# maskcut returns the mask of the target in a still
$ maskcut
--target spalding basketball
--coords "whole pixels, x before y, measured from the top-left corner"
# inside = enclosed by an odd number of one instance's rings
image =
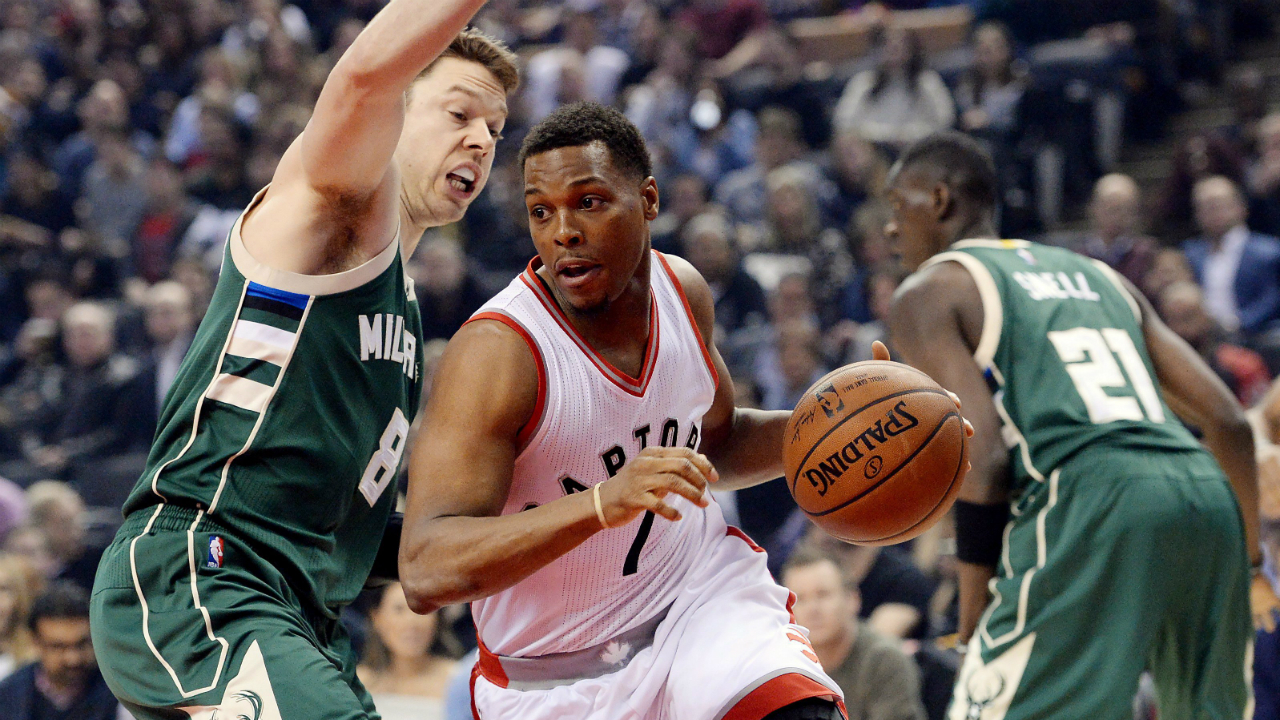
[[[812,520],[830,534],[848,542],[866,545],[884,545],[905,541],[925,531],[946,513],[956,497],[968,468],[968,446],[964,422],[949,394],[926,374],[906,365],[888,361],[867,361],[843,367],[823,377],[807,391],[797,405],[788,424],[783,448],[787,482],[796,503]]]

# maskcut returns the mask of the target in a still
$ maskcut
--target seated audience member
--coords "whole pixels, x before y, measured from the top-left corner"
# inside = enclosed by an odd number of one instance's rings
[[[873,271],[868,279],[867,298],[872,317],[868,322],[860,323],[850,320],[844,320],[838,323],[829,331],[827,339],[831,357],[839,358],[841,365],[872,359],[872,345],[875,341],[888,342],[887,318],[894,293],[906,274],[896,265],[889,264]]]
[[[1007,144],[1014,140],[1019,127],[1020,104],[1030,82],[1029,75],[1024,65],[1017,62],[1013,53],[1012,40],[1006,27],[999,22],[988,22],[979,26],[974,33],[974,64],[971,70],[962,77],[955,98],[960,117],[958,126],[965,131],[999,144]]]
[[[889,167],[884,155],[872,144],[853,131],[845,131],[835,137],[827,154],[829,160],[828,175],[835,185],[837,192],[831,220],[842,227],[850,223],[864,204],[880,196]]]
[[[880,57],[878,67],[856,74],[846,86],[836,108],[833,122],[835,133],[858,132],[864,139],[898,150],[932,133],[950,128],[955,121],[955,106],[949,91],[939,75],[925,66],[924,54],[918,38],[912,32],[899,28],[891,27],[885,30],[879,49]]]
[[[461,326],[488,298],[489,294],[469,270],[466,257],[457,242],[438,234],[430,234],[422,243],[409,264],[409,274],[416,282],[415,288],[421,308],[423,337],[418,342],[434,338],[450,338]]]
[[[801,547],[787,560],[780,582],[794,594],[795,600],[792,610],[797,622],[809,630],[809,640],[822,665],[843,691],[849,720],[925,720],[925,711],[921,702],[919,673],[913,662],[890,640],[880,635],[858,619],[860,600],[858,591],[832,558],[810,547]]]
[[[28,624],[33,636],[37,660],[19,669],[0,683],[0,705],[7,720],[117,720],[126,716],[99,673],[90,634],[88,592],[70,583],[54,583],[33,602]]]
[[[693,30],[699,40],[698,52],[702,57],[713,60],[723,58],[744,42],[769,25],[770,19],[763,0],[695,0],[689,3],[679,3],[686,7],[676,15],[676,22]]]
[[[1206,306],[1210,314],[1229,331],[1239,331],[1246,337],[1272,329],[1280,318],[1280,239],[1250,231],[1246,224],[1247,207],[1237,185],[1226,177],[1216,176],[1200,181],[1194,188],[1194,211],[1202,235],[1183,244],[1183,249],[1200,285],[1204,288]]]
[[[713,211],[697,215],[686,224],[683,234],[684,256],[707,281],[713,295],[717,330],[730,335],[746,327],[762,325],[768,321],[768,307],[765,293],[756,280],[743,270],[734,241],[734,229],[721,213]]]
[[[652,248],[660,252],[684,256],[683,234],[686,227],[693,218],[710,210],[707,183],[697,174],[685,174],[677,177],[668,185],[664,186],[661,212],[656,220],[652,222],[650,227]]]
[[[152,283],[158,282],[169,276],[179,243],[198,213],[198,203],[187,195],[180,170],[165,158],[157,157],[150,162],[146,174],[145,208],[132,240],[133,261],[141,278]]]
[[[550,113],[562,102],[569,99],[589,100],[612,106],[616,98],[619,83],[630,62],[626,53],[620,49],[599,43],[595,16],[589,12],[574,11],[569,13],[565,23],[565,38],[563,43],[538,53],[529,59],[525,77],[524,95],[530,122],[537,122]],[[581,83],[580,92],[566,93],[566,82]],[[582,77],[569,77],[577,71]]]
[[[762,392],[764,410],[791,410],[806,390],[827,372],[820,350],[821,338],[818,327],[810,321],[794,320],[776,325],[774,346],[760,358],[762,366],[757,374],[756,380]]]
[[[146,386],[147,396],[154,400],[153,405],[156,415],[139,431],[143,436],[143,444],[148,445],[155,430],[155,419],[191,343],[197,321],[192,311],[192,295],[187,288],[175,281],[161,281],[148,289],[144,298],[146,332],[150,345],[142,372],[142,385]]]
[[[1179,145],[1173,159],[1173,167],[1160,190],[1153,226],[1164,240],[1174,240],[1188,237],[1195,232],[1193,207],[1195,186],[1202,180],[1220,175],[1238,183],[1244,176],[1244,158],[1229,142],[1212,133],[1200,133],[1189,138]]]
[[[32,426],[24,429],[24,460],[7,463],[4,474],[20,484],[27,485],[42,477],[72,477],[76,471],[87,470],[87,464],[118,453],[137,425],[140,408],[136,402],[138,374],[137,362],[114,352],[114,316],[105,306],[92,303],[80,303],[69,309],[64,317],[62,342],[68,360],[53,403],[34,414]]]
[[[20,486],[0,476],[0,546],[4,543],[10,532],[26,523],[28,518],[28,509],[25,493]]]
[[[6,381],[0,387],[0,459],[6,462],[18,460],[24,456],[24,438],[30,434],[33,422],[38,422],[56,402],[63,369],[57,362],[58,328],[55,320],[34,317],[24,322],[14,343],[14,352],[6,367]]]
[[[1165,288],[1176,282],[1184,281],[1195,283],[1195,275],[1183,251],[1177,248],[1164,248],[1157,251],[1153,259],[1151,266],[1138,287],[1149,298],[1158,298]]]
[[[43,531],[31,524],[23,524],[9,531],[0,547],[0,551],[16,556],[23,560],[32,573],[35,582],[41,586],[52,579],[59,569],[50,548],[50,542]]]
[[[776,107],[766,107],[758,112],[759,135],[756,142],[754,163],[726,175],[716,186],[713,195],[716,203],[725,207],[734,223],[753,227],[763,231],[765,226],[768,194],[768,177],[775,171],[783,167],[794,168],[794,173],[805,180],[807,193],[815,198],[820,208],[833,205],[837,194],[834,185],[824,176],[820,167],[804,158],[805,148],[800,133],[800,118],[792,111]]]
[[[1230,341],[1230,335],[1208,312],[1204,303],[1204,296],[1199,286],[1189,282],[1177,282],[1167,287],[1158,298],[1159,312],[1169,328],[1190,344],[1224,381],[1244,406],[1248,407],[1260,399],[1267,389],[1271,379],[1264,359],[1257,353]]]
[[[18,669],[35,659],[35,650],[27,623],[31,608],[33,575],[25,563],[15,555],[0,552],[0,681]]]
[[[1251,224],[1260,231],[1273,235],[1280,234],[1280,113],[1272,113],[1261,120],[1258,126],[1258,155],[1247,170],[1246,181],[1251,201]]]
[[[366,641],[363,663],[358,668],[358,676],[372,695],[379,710],[386,720],[405,720],[421,717],[427,706],[433,706],[438,713],[444,698],[446,687],[456,667],[456,662],[437,650],[440,645],[438,614],[417,615],[410,609],[400,583],[391,583],[381,590],[379,602],[370,611],[370,633]]]
[[[56,481],[39,481],[27,489],[30,524],[41,531],[48,540],[49,550],[54,563],[51,579],[69,581],[87,590],[92,588],[94,577],[104,548],[90,545],[87,534],[88,514],[80,495],[69,485]]]
[[[1089,208],[1090,228],[1085,234],[1069,244],[1070,249],[1106,263],[1138,287],[1142,286],[1143,280],[1152,266],[1158,247],[1155,240],[1141,233],[1141,199],[1139,187],[1128,175],[1110,174],[1099,179],[1095,185]]]

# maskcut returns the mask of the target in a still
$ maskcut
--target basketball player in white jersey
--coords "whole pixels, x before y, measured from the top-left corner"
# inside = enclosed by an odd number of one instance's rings
[[[636,128],[616,111],[589,103],[560,108],[529,133],[521,152],[530,227],[538,255],[510,286],[486,304],[452,339],[440,364],[412,460],[399,572],[411,606],[418,612],[472,600],[482,653],[473,676],[473,704],[479,719],[830,720],[844,716],[840,690],[824,671],[789,611],[790,594],[770,579],[762,550],[725,520],[706,487],[740,488],[782,475],[782,439],[789,413],[734,408],[732,380],[712,343],[713,301],[707,282],[685,261],[650,250],[649,226],[660,203],[645,144]]]

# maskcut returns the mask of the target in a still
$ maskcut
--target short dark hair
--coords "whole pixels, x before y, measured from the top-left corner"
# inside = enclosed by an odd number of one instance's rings
[[[592,102],[579,102],[559,108],[530,130],[524,141],[519,154],[519,165],[522,171],[528,158],[549,151],[567,147],[579,147],[598,141],[606,146],[613,161],[620,169],[644,179],[652,175],[652,162],[643,137],[637,127],[618,110]]]
[[[825,562],[830,562],[837,570],[843,588],[847,590],[857,590],[857,583],[852,582],[837,558],[810,542],[802,542],[793,551],[784,564],[778,576],[780,581],[788,571],[819,564]]]
[[[428,75],[441,59],[452,57],[479,64],[491,72],[509,96],[519,87],[518,57],[501,41],[475,28],[466,28],[455,37],[448,47],[419,74],[416,79],[420,79]]]
[[[972,138],[956,131],[944,131],[929,136],[906,148],[892,173],[896,176],[908,168],[916,166],[926,166],[935,171],[940,179],[947,184],[955,195],[972,207],[994,211],[997,200],[998,179],[991,156]]]
[[[54,581],[34,600],[28,619],[28,627],[35,633],[39,621],[45,619],[88,619],[90,614],[88,593],[78,585],[67,581]]]

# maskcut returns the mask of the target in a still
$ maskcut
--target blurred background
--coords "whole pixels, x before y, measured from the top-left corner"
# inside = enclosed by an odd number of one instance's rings
[[[491,0],[474,23],[519,52],[523,78],[488,187],[461,223],[430,231],[409,265],[423,309],[427,370],[468,315],[521,270],[533,254],[515,157],[525,131],[560,104],[587,98],[619,107],[641,128],[654,158],[664,211],[652,227],[654,248],[688,258],[709,281],[716,299],[716,340],[734,376],[740,404],[783,410],[829,368],[869,358],[893,292],[904,276],[883,233],[882,182],[899,150],[943,127],[968,131],[989,148],[1000,171],[1002,234],[1065,246],[1106,261],[1142,289],[1165,318],[1253,409],[1264,476],[1264,513],[1280,522],[1280,393],[1267,394],[1280,362],[1280,48],[1276,40],[1277,0],[886,0]],[[119,506],[141,472],[160,406],[209,301],[229,228],[304,125],[330,67],[384,2],[365,0],[0,0],[0,676],[42,657],[39,634],[27,629],[27,612],[50,580],[90,586],[98,555],[120,521]],[[948,522],[909,545],[880,549],[848,547],[814,535],[779,482],[719,497],[729,516],[768,549],[774,570],[801,596],[797,610],[850,698],[851,718],[942,718],[954,676],[955,579]],[[347,618],[365,652],[362,673],[388,718],[470,717],[465,683],[475,636],[465,606],[418,618],[395,586],[370,592]],[[1277,718],[1280,656],[1273,633],[1258,636],[1258,718]],[[1155,718],[1149,688],[1136,688],[1135,716]]]

